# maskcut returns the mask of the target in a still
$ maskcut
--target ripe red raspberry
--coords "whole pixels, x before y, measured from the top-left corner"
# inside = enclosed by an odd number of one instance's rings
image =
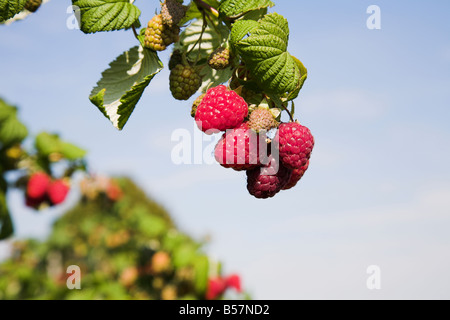
[[[290,169],[298,169],[307,164],[314,146],[314,138],[308,128],[303,126],[296,122],[290,122],[281,124],[274,140],[279,149],[280,159],[284,166]]]
[[[260,166],[259,161],[259,151],[258,144],[266,144],[264,138],[260,139],[256,133],[249,129],[248,123],[243,123],[237,128],[227,131],[215,147],[215,160],[225,168],[231,168],[237,171],[248,170]]]
[[[116,182],[111,180],[108,185],[106,192],[107,197],[112,201],[118,201],[123,195],[122,189],[120,187]]]
[[[235,289],[238,293],[242,292],[241,284],[241,280],[239,276],[239,275],[234,274],[229,276],[225,279],[225,280],[227,288],[231,288]]]
[[[235,92],[227,89],[224,85],[219,85],[219,86],[209,89],[199,106],[198,106],[195,118],[197,125],[202,131],[208,134],[224,131],[228,129],[232,129],[242,124],[245,118],[248,114],[248,106],[244,99]]]
[[[51,203],[55,205],[61,204],[65,200],[68,193],[70,189],[68,184],[65,181],[61,180],[56,180],[50,184],[47,190],[47,193]]]
[[[48,187],[50,183],[50,178],[46,173],[42,172],[38,172],[38,173],[33,174],[30,178],[27,185],[27,191],[26,193],[28,198],[30,198],[30,201],[35,200],[39,200],[45,197],[47,190]]]
[[[284,186],[283,190],[287,190],[292,188],[295,187],[300,180],[301,179],[308,168],[309,166],[309,159],[305,166],[300,167],[302,168],[295,169],[292,171],[292,175],[289,181],[285,187]]]
[[[208,281],[208,287],[206,295],[206,299],[209,300],[213,300],[217,298],[222,295],[225,291],[227,286],[226,287],[226,282],[223,278],[219,277],[215,277],[217,278],[210,278]]]
[[[293,171],[284,166],[272,156],[269,156],[269,163],[261,168],[257,168],[247,171],[247,188],[250,194],[260,199],[270,198],[276,195],[289,182],[292,172]]]

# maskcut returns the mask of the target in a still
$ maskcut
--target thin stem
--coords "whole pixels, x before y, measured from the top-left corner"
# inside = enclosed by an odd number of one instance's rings
[[[200,58],[201,48],[202,42],[202,38],[206,29],[208,24],[206,18],[207,15],[204,11],[203,13],[203,22],[202,31],[199,40],[199,46],[197,55],[196,60],[194,64],[194,65],[198,65],[197,64]]]
[[[132,29],[135,37],[136,37],[137,40],[138,38],[138,34],[136,29],[134,25],[132,25]]]
[[[212,18],[209,15],[209,14],[204,15],[206,16],[207,20],[209,20],[209,21],[212,25],[216,33],[220,36],[221,40],[220,42],[222,43],[223,42],[223,38],[222,34],[218,29]]]
[[[200,53],[201,48],[201,44],[202,38],[207,26],[207,22],[205,16],[206,15],[205,12],[202,12],[203,17],[203,21],[202,30],[200,36],[192,47],[186,54],[187,57],[193,50],[198,44],[199,46],[199,50],[197,58],[197,61],[194,63],[196,64],[198,60]]]
[[[291,121],[291,122],[295,122],[293,115],[294,114],[290,111],[288,109],[283,103],[280,103],[281,107],[287,112]],[[269,100],[271,98],[269,97],[265,94],[264,93],[264,97]]]
[[[199,9],[201,8],[209,12],[215,16],[217,18],[219,17],[219,13],[216,8],[213,7],[205,2],[201,0],[194,0],[194,1],[199,8]]]
[[[290,118],[291,122],[294,122],[294,119],[291,112],[287,109],[287,107],[282,104],[281,106],[283,107],[283,108],[288,114]]]

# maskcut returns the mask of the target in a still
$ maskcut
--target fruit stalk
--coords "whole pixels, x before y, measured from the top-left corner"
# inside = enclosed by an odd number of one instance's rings
[[[136,29],[134,25],[132,25],[132,30],[136,39],[138,39],[138,34]]]
[[[219,13],[216,8],[213,7],[205,2],[201,0],[194,0],[194,1],[199,9],[203,9],[209,12],[217,18],[219,17]]]

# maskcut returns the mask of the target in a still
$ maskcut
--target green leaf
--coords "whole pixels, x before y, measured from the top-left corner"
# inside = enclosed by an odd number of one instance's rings
[[[145,47],[145,36],[146,28],[142,28],[140,31],[138,36],[137,37],[137,38],[140,43],[142,47]]]
[[[174,251],[178,247],[184,244],[185,243],[190,241],[186,236],[186,235],[180,233],[173,229],[168,231],[165,235],[162,244],[163,242],[163,249],[170,251]]]
[[[299,93],[303,86],[303,85],[307,78],[307,70],[306,68],[300,60],[293,56],[292,56],[298,67],[300,71],[301,77],[296,90],[291,93],[288,97],[288,101],[293,100],[298,97]]]
[[[241,56],[243,60],[260,86],[268,93],[272,93],[281,95],[294,92],[299,88],[301,80],[301,74],[296,61],[287,51],[289,32],[288,23],[286,19],[277,13],[267,14],[261,21],[257,22],[251,20],[239,21],[233,26],[231,37],[231,41]]]
[[[268,13],[268,9],[266,8],[262,8],[260,9],[251,11],[245,14],[241,19],[244,20],[251,20],[258,21],[264,17]]]
[[[92,91],[90,97],[91,102],[110,120],[117,129],[122,130],[134,110],[137,103],[140,99],[145,89],[156,74],[162,70],[163,65],[155,51],[145,49],[141,46],[136,46],[120,55],[116,60],[111,63],[109,68],[102,73],[102,77],[95,88]]]
[[[0,0],[0,22],[6,21],[7,20],[15,16],[15,15],[23,10],[27,0],[18,0],[12,1],[4,0]]]
[[[137,227],[140,232],[144,235],[150,238],[157,237],[162,235],[166,233],[168,228],[167,224],[165,220],[157,216],[153,215],[149,215],[148,211],[145,207],[141,206],[137,206],[137,207],[133,209],[133,216],[139,220]]]
[[[209,266],[209,261],[207,257],[205,256],[200,256],[195,260],[194,265],[195,278],[194,282],[196,290],[202,293],[206,292],[208,282]]]
[[[0,148],[22,142],[28,135],[28,131],[26,127],[18,120],[17,115],[17,108],[10,105],[1,99],[0,100]]]
[[[18,110],[14,107],[8,104],[3,100],[0,97],[0,122],[1,122],[8,119],[10,117],[12,117],[16,115],[17,111]]]
[[[39,154],[47,158],[50,154],[59,152],[59,147],[60,141],[58,135],[50,134],[46,132],[41,132],[43,133],[38,134],[35,139],[35,146]]]
[[[80,11],[80,17],[81,21],[80,24],[81,30],[85,33],[93,33],[103,31],[111,31],[129,28],[138,20],[141,13],[139,9],[127,0],[72,0],[73,5],[78,7]]]
[[[5,194],[1,191],[0,194],[0,240],[3,240],[11,236],[14,233],[12,220],[7,207]]]
[[[225,0],[220,4],[219,11],[221,15],[231,18],[235,18],[243,15],[249,12],[254,10],[258,10],[264,8],[272,7],[276,4],[269,0]]]
[[[63,155],[63,157],[69,160],[73,160],[82,159],[86,155],[86,151],[70,143],[61,140],[58,135],[45,132],[42,132],[36,137],[35,142],[35,146],[41,156],[46,157],[53,153],[59,153]]]
[[[9,118],[1,122],[0,133],[0,142],[3,146],[3,147],[12,145],[18,143],[22,142],[28,135],[28,131],[26,127],[15,117],[9,117]]]
[[[65,142],[61,142],[60,147],[60,151],[64,158],[68,159],[69,160],[75,160],[84,158],[87,152],[84,150],[70,143]]]
[[[203,68],[200,72],[200,76],[202,76],[202,84],[199,90],[203,93],[207,93],[206,92],[209,88],[214,87],[223,83],[228,82],[232,75],[232,70],[231,68],[227,68],[223,70],[215,70],[211,68],[207,67]]]
[[[185,15],[185,16],[179,24],[180,26],[183,25],[187,24],[187,23],[192,20],[202,18],[202,14],[195,3],[191,1],[191,4],[188,9]],[[219,8],[219,1],[215,0],[202,0],[206,3],[211,6],[215,8]]]
[[[180,36],[180,41],[175,45],[175,49],[179,49],[183,51],[190,52],[186,57],[191,61],[196,61],[198,57],[200,59],[198,60],[207,59],[214,50],[219,47],[228,39],[229,33],[228,29],[223,24],[216,25],[212,25],[209,20],[202,37],[202,40],[200,50],[198,42],[202,32],[203,20],[199,19],[193,23],[182,32]]]
[[[189,265],[193,262],[196,257],[196,249],[197,249],[194,245],[190,244],[187,243],[187,244],[180,245],[182,246],[176,248],[173,254],[173,258],[174,266],[177,268],[181,268]]]
[[[230,37],[230,43],[235,46],[248,34],[259,27],[259,23],[257,21],[251,20],[238,20],[233,26],[232,31]]]

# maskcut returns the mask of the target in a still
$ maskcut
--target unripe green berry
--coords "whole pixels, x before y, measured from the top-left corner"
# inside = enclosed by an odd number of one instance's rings
[[[216,49],[210,56],[208,60],[208,65],[212,68],[217,70],[221,70],[226,68],[230,65],[231,59],[231,54],[229,49],[227,48],[219,47],[221,48]]]
[[[171,70],[177,65],[182,63],[182,53],[181,51],[177,49],[178,50],[174,50],[169,60],[168,66],[170,71]]]
[[[163,24],[161,14],[160,14],[153,17],[148,23],[145,33],[144,46],[155,51],[162,51],[166,49],[169,45],[179,40],[179,36],[180,28],[177,26],[170,27]]]
[[[200,88],[201,84],[201,78],[195,69],[191,67],[181,64],[179,64],[172,69],[169,77],[170,89],[172,94],[175,99],[180,100],[187,100]]]
[[[268,131],[279,126],[279,122],[275,118],[269,108],[259,107],[252,111],[249,117],[249,128],[253,130],[258,133],[262,131]]]
[[[192,106],[191,113],[191,115],[194,119],[195,117],[195,115],[198,107],[202,101],[206,94],[203,94],[199,96],[194,102]]]

